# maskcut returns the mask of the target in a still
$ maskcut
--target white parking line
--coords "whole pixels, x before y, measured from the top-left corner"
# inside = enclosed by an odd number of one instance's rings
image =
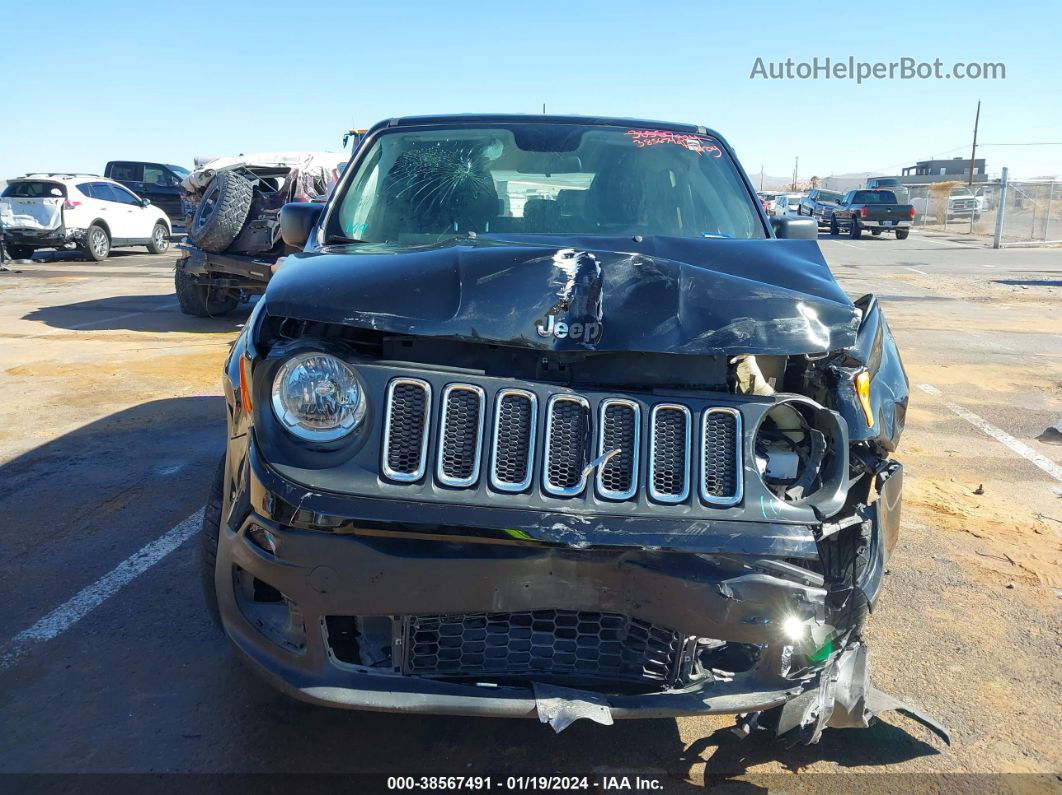
[[[196,533],[202,523],[203,509],[200,509],[159,537],[146,545],[125,560],[107,574],[46,615],[32,626],[17,634],[0,654],[0,672],[13,665],[36,644],[51,640],[74,625],[82,618],[140,575],[147,571]]]
[[[963,242],[950,240],[946,241],[942,241],[923,235],[919,235],[919,239],[923,241],[941,245],[953,247],[957,246],[962,247],[979,248],[983,248],[983,245],[976,245]]]
[[[928,276],[929,274],[922,270],[909,266],[904,266],[908,270],[914,272],[918,274]]]
[[[954,413],[1035,465],[1057,480],[1062,482],[1062,466],[1060,466],[972,412],[959,405],[944,400],[944,405]],[[943,398],[943,393],[935,387],[929,384],[920,384],[920,389],[928,394],[938,397]]]

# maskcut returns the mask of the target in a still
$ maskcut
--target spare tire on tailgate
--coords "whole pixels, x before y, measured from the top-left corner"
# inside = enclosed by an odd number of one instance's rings
[[[236,171],[219,171],[208,186],[197,206],[188,234],[190,241],[202,250],[213,253],[222,253],[229,247],[239,234],[248,216],[253,196],[253,183]]]

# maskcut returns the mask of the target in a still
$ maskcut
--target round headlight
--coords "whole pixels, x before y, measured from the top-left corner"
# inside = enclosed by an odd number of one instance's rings
[[[275,415],[284,427],[299,438],[312,441],[333,441],[346,435],[357,427],[365,414],[365,404],[360,386],[352,368],[331,354],[313,352],[295,355],[281,367],[274,380],[272,391],[272,403]]]

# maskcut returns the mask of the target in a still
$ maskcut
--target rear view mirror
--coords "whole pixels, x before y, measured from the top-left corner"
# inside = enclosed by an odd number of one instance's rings
[[[776,238],[814,240],[818,238],[818,223],[814,218],[804,217],[783,216],[770,218]]]
[[[304,247],[312,230],[317,223],[323,209],[323,205],[318,203],[293,203],[286,203],[281,209],[280,216],[281,235],[286,245],[300,249]]]

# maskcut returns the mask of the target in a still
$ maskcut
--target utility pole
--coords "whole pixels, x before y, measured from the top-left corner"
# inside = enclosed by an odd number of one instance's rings
[[[799,164],[799,156],[796,156],[795,161],[792,183],[791,184],[791,191],[795,192],[797,189],[798,172]]]
[[[761,166],[760,178],[759,189],[761,193],[763,190],[764,170],[764,166],[762,163]]]
[[[968,186],[972,187],[974,172],[978,130],[980,109],[981,104],[980,100],[978,100],[973,137],[973,142],[970,162],[969,167]]]
[[[543,103],[542,108],[542,112],[544,116],[546,113],[546,103]]]

